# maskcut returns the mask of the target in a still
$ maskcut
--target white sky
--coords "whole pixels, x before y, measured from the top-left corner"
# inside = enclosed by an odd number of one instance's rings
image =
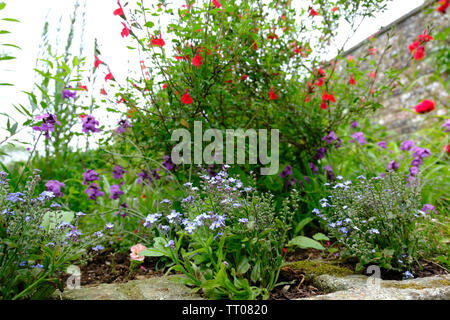
[[[39,49],[44,22],[48,19],[55,35],[54,28],[58,25],[57,21],[62,17],[68,23],[68,16],[72,13],[74,0],[0,0],[6,2],[6,8],[0,12],[0,18],[8,17],[18,19],[22,23],[12,23],[0,22],[0,30],[5,29],[11,31],[11,35],[0,35],[0,43],[13,43],[21,47],[21,51],[15,50],[14,54],[18,59],[6,62],[0,62],[0,82],[8,82],[14,84],[14,87],[0,87],[0,112],[4,112],[15,116],[20,120],[12,105],[20,103],[26,105],[28,101],[26,95],[20,91],[32,91],[34,79],[34,69]],[[113,15],[113,11],[118,7],[116,0],[86,0],[87,5],[86,16],[87,27],[84,42],[89,44],[93,43],[93,39],[97,37],[102,53],[102,60],[107,61],[116,79],[120,81],[125,79],[131,62],[126,45],[130,45],[129,38],[122,38],[120,34],[122,28],[121,19]],[[373,19],[367,19],[362,25],[358,32],[347,45],[347,49],[358,43],[388,24],[422,4],[425,0],[394,0],[389,4],[388,9]],[[0,128],[5,126],[5,119],[0,116]],[[32,140],[25,134],[20,137],[31,142]],[[5,132],[0,131],[0,141],[5,137]],[[173,0],[172,3],[185,3],[181,0]],[[147,0],[147,6],[156,2]],[[346,34],[344,30],[339,34]],[[91,48],[87,52],[93,52]],[[93,59],[92,55],[89,59]]]

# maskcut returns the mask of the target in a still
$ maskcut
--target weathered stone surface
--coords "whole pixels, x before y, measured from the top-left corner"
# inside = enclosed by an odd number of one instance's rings
[[[332,293],[324,295],[307,298],[310,300],[450,300],[450,275],[421,278],[401,281],[385,280],[379,280],[379,286],[372,279],[362,275],[358,276],[348,276],[342,277],[326,275],[321,275],[313,279],[313,283],[319,288]]]
[[[126,283],[110,284],[103,284],[95,286],[83,287],[76,289],[66,290],[62,293],[57,294],[57,297],[66,300],[197,300],[202,299],[199,295],[191,293],[191,289],[174,281],[180,276],[168,276],[164,277],[156,277],[140,280],[134,280]]]

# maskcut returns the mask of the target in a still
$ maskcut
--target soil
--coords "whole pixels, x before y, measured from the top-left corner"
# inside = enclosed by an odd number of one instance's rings
[[[147,278],[155,276],[160,276],[165,273],[161,270],[156,272],[156,259],[152,259],[146,258],[144,262],[132,273],[130,275],[130,259],[128,254],[121,252],[115,253],[111,250],[106,250],[94,256],[94,257],[84,265],[79,266],[81,270],[81,285],[92,285],[106,283],[123,283],[132,280]],[[64,282],[68,278],[68,274],[63,277]]]

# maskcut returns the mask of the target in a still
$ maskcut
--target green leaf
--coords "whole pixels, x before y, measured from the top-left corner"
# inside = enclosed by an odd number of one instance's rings
[[[21,22],[19,20],[11,18],[3,18],[2,20],[10,22]]]
[[[301,220],[297,225],[295,229],[295,234],[297,234],[308,224],[314,220],[314,218],[309,217]]]
[[[317,233],[313,236],[313,240],[314,239],[318,241],[328,241],[330,240],[327,236],[322,233]]]
[[[243,257],[240,262],[237,268],[237,274],[244,274],[249,270],[250,266],[249,262],[247,257]]]
[[[60,210],[56,211],[50,211],[46,213],[43,217],[42,221],[42,225],[47,232],[48,232],[55,228],[60,224],[63,222],[70,223],[71,223],[74,218],[75,214],[74,212],[70,211],[65,211]]]
[[[159,249],[151,248],[141,251],[138,255],[140,256],[153,257],[169,256],[165,252]]]
[[[150,21],[149,21],[143,25],[148,28],[152,28],[154,25],[154,23]]]
[[[4,8],[6,5],[6,3],[2,2],[0,2],[0,10],[4,9]]]
[[[290,246],[296,246],[303,249],[310,248],[312,248],[320,250],[324,250],[325,248],[318,242],[308,237],[303,236],[299,236],[294,238],[287,244]]]

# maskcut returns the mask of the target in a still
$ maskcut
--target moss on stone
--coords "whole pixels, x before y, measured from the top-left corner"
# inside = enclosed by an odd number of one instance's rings
[[[424,284],[411,282],[408,283],[396,282],[383,283],[383,287],[387,288],[408,289],[423,290],[423,289],[439,287],[448,286],[450,286],[450,280],[446,279],[436,279]]]
[[[303,271],[307,275],[313,275],[317,276],[326,274],[341,277],[355,274],[353,271],[347,268],[336,266],[323,261],[315,260],[304,260],[302,261],[292,262],[284,265],[285,268],[290,268],[295,270],[299,270]]]

